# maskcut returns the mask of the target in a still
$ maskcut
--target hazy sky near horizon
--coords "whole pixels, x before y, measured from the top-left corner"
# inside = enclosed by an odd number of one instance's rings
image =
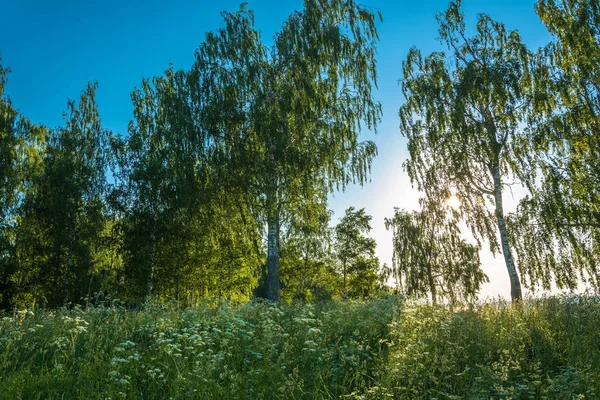
[[[126,134],[128,122],[132,117],[130,94],[143,78],[159,75],[172,63],[176,69],[187,69],[192,65],[194,51],[203,40],[205,33],[221,26],[220,10],[237,11],[241,0],[201,1],[173,0],[167,2],[152,0],[106,0],[94,2],[69,0],[60,1],[22,0],[3,5],[0,17],[0,51],[4,65],[12,69],[6,91],[16,108],[35,122],[53,126],[62,124],[62,113],[66,108],[67,98],[76,99],[89,81],[98,81],[97,101],[104,126],[116,133]],[[384,20],[378,26],[380,41],[378,48],[378,89],[374,95],[383,105],[383,116],[377,136],[365,131],[363,138],[376,141],[380,153],[373,163],[371,181],[363,187],[352,186],[342,193],[336,193],[331,196],[330,208],[334,211],[333,224],[337,222],[348,206],[364,207],[373,218],[373,236],[378,242],[377,254],[382,262],[392,262],[391,233],[385,230],[384,218],[393,216],[393,207],[413,209],[418,206],[418,193],[412,187],[401,165],[407,156],[405,139],[400,135],[398,109],[404,100],[397,80],[402,76],[401,63],[412,46],[416,46],[425,54],[438,50],[445,50],[439,42],[435,13],[447,9],[448,0],[364,0],[360,2],[381,10]],[[468,29],[472,30],[478,13],[485,13],[504,23],[509,30],[517,29],[528,46],[533,50],[547,43],[550,37],[534,12],[534,0],[462,0]],[[302,7],[302,0],[249,0],[249,7],[255,11],[256,28],[261,29],[265,43],[272,43],[272,37],[290,13]],[[491,282],[483,287],[482,297],[500,295],[508,298],[510,292],[507,273],[501,255],[495,257],[483,250],[482,262]],[[509,206],[515,206],[508,190],[504,197]]]

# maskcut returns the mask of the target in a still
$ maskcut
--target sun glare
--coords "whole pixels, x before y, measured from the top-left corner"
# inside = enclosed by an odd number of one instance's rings
[[[452,208],[456,210],[460,208],[461,203],[457,196],[456,195],[452,195],[447,201],[447,204]]]

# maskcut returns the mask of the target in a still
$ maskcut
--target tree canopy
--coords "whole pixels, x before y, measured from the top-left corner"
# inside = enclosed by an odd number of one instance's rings
[[[357,210],[353,207],[349,207],[335,228],[335,251],[340,267],[343,280],[343,298],[352,297],[365,297],[374,290],[377,282],[377,273],[379,269],[379,262],[375,255],[376,241],[366,235],[371,231],[371,216],[367,214],[364,208]]]

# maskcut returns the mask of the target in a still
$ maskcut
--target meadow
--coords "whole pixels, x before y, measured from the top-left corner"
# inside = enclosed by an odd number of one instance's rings
[[[554,298],[527,300],[516,305],[501,302],[455,307],[406,303],[397,297],[364,301],[341,301],[273,306],[263,302],[236,304],[215,300],[180,309],[176,303],[129,310],[115,303],[71,310],[25,310],[3,315],[0,321],[0,399],[396,399],[598,399],[600,395],[600,302],[593,298]]]

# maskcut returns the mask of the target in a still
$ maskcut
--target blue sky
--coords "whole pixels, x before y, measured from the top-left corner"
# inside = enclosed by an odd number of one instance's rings
[[[222,10],[233,11],[239,9],[240,0],[202,1],[174,0],[168,1],[142,0],[59,1],[19,0],[3,4],[0,19],[0,50],[4,64],[12,69],[6,91],[17,108],[35,122],[53,126],[61,124],[68,97],[75,100],[90,80],[99,82],[97,97],[100,113],[104,127],[125,135],[132,111],[129,95],[142,78],[160,75],[172,62],[175,68],[187,69],[192,64],[194,51],[203,40],[205,33],[220,26]],[[392,216],[394,206],[410,209],[416,207],[418,197],[402,168],[402,162],[407,157],[405,140],[400,136],[397,112],[403,100],[398,81],[402,74],[401,63],[412,46],[417,46],[424,53],[443,49],[437,40],[436,12],[447,9],[448,0],[361,0],[365,4],[381,10],[384,20],[378,27],[380,38],[378,53],[379,88],[375,97],[382,102],[384,113],[378,136],[366,131],[363,138],[374,140],[379,148],[379,157],[374,161],[370,183],[363,187],[350,187],[343,193],[335,193],[330,199],[335,223],[348,206],[365,207],[373,217],[373,235],[378,243],[378,254],[382,262],[391,262],[391,233],[385,230],[383,219]],[[473,26],[477,13],[486,13],[505,24],[508,29],[518,29],[526,43],[533,49],[549,42],[549,34],[534,13],[534,0],[463,0],[463,8],[468,26]],[[261,29],[265,43],[270,43],[273,35],[291,12],[302,7],[302,0],[251,0],[248,7],[255,11],[257,29]],[[485,271],[492,281],[482,291],[483,296],[510,295],[507,274],[500,256],[495,259],[485,251],[482,255]],[[510,193],[505,193],[506,202],[511,205]]]

